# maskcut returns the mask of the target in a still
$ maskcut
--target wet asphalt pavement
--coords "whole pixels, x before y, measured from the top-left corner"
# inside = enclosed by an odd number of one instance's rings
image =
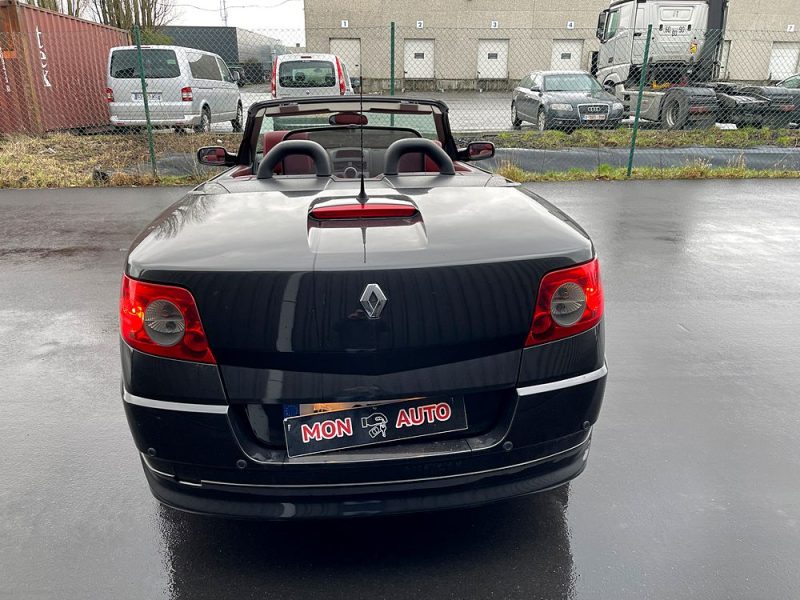
[[[608,387],[587,470],[567,488],[477,509],[398,518],[306,524],[238,522],[187,515],[159,507],[150,496],[125,421],[119,393],[116,302],[125,248],[141,227],[181,193],[177,189],[0,191],[0,570],[0,599],[300,598],[366,598],[787,599],[800,597],[800,405],[797,392],[799,377],[800,218],[798,181],[608,183],[533,186],[580,222],[593,237],[601,257],[606,291]]]

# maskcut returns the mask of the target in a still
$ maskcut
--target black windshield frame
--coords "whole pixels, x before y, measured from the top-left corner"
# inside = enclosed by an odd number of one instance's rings
[[[354,101],[353,96],[329,96],[295,99],[272,99],[253,103],[248,110],[248,118],[237,155],[237,165],[255,167],[255,164],[263,114],[258,116],[261,111],[278,108],[290,109],[292,114],[301,114],[305,105],[327,104],[326,112],[315,111],[315,114],[327,114],[346,111],[337,107],[337,105],[351,105]],[[458,159],[458,150],[450,128],[449,117],[449,109],[443,101],[413,98],[401,98],[385,96],[373,96],[364,99],[364,104],[374,111],[379,112],[403,114],[404,111],[391,109],[399,103],[408,107],[408,112],[413,112],[413,106],[418,105],[435,109],[433,115],[443,148],[453,161]],[[386,109],[381,108],[382,103],[386,105]]]

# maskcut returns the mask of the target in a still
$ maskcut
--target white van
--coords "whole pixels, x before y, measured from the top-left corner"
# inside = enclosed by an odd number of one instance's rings
[[[229,121],[237,132],[243,129],[243,107],[237,83],[238,74],[233,74],[218,55],[200,50],[176,46],[142,46],[142,57],[147,86],[148,102],[152,126],[181,128],[192,127],[198,131],[210,131],[211,124]],[[107,94],[111,124],[120,127],[144,126],[146,122],[136,46],[112,47],[109,52]]]
[[[331,54],[308,53],[306,54],[286,54],[277,56],[273,61],[271,88],[273,98],[338,95],[346,95],[353,94],[353,89],[346,64],[338,56]]]

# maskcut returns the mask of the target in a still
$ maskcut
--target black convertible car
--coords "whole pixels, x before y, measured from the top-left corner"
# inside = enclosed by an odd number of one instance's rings
[[[371,97],[362,103],[353,96],[260,102],[250,108],[242,143],[235,156],[222,148],[201,148],[199,162],[231,167],[164,211],[131,245],[122,281],[120,308],[123,406],[152,492],[164,504],[193,512],[263,518],[336,517],[429,510],[477,504],[548,489],[568,482],[584,469],[605,386],[603,298],[597,255],[589,237],[573,220],[536,195],[471,163],[494,155],[493,145],[478,141],[458,150],[450,130],[446,105],[437,101]]]

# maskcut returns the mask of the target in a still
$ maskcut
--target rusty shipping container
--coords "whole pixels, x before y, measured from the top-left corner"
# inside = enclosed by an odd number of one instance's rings
[[[42,133],[50,131],[95,127],[109,125],[109,115],[105,95],[108,54],[111,47],[129,44],[129,34],[125,31],[19,3],[15,0],[0,0],[0,133]]]

